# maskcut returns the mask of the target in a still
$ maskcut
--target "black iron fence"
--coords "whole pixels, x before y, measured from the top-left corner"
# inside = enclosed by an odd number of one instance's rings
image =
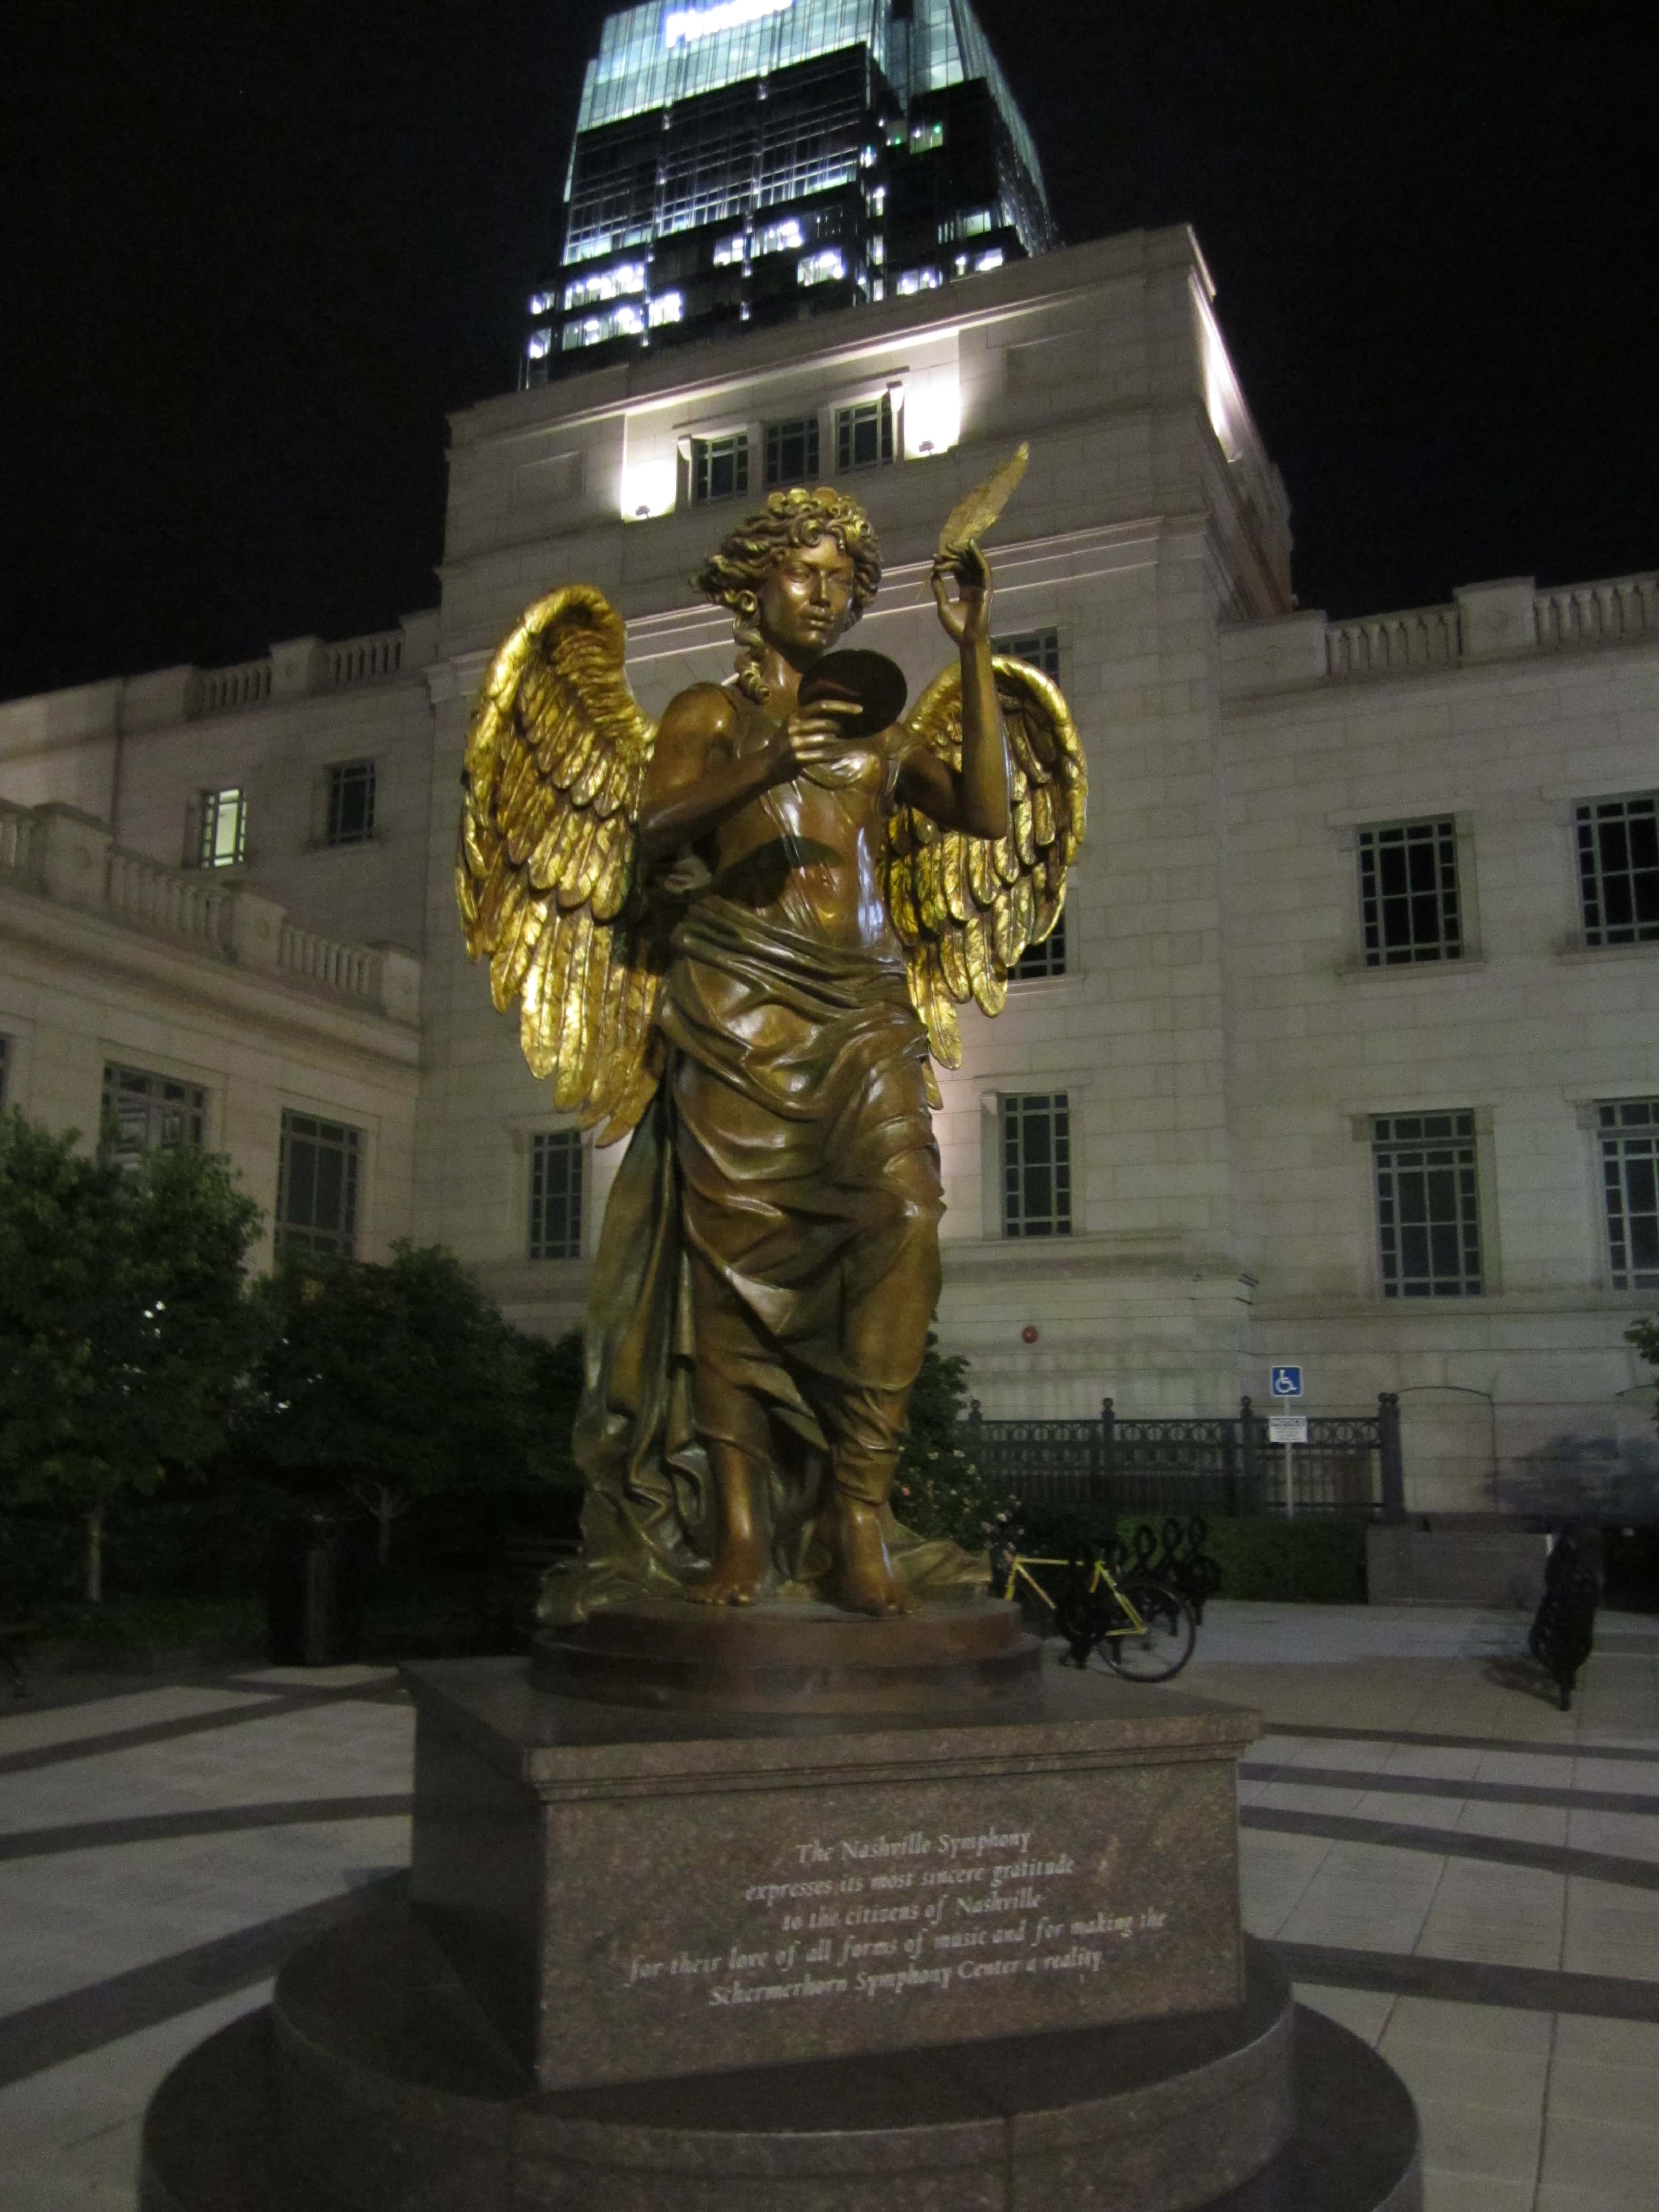
[[[984,1419],[975,1402],[969,1417],[969,1453],[983,1476],[1033,1504],[1096,1507],[1126,1513],[1192,1511],[1228,1516],[1285,1511],[1285,1447],[1270,1442],[1268,1419],[1246,1396],[1235,1417],[1128,1420],[1118,1416],[1109,1397],[1096,1420],[997,1420]],[[1307,1443],[1291,1445],[1297,1512],[1389,1519],[1404,1513],[1398,1396],[1385,1392],[1372,1415],[1307,1415]]]

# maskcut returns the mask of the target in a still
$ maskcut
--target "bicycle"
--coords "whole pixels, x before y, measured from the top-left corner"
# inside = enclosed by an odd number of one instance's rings
[[[1070,1643],[1072,1662],[1082,1668],[1091,1648],[1125,1680],[1146,1682],[1167,1680],[1181,1671],[1193,1653],[1197,1629],[1189,1607],[1179,1594],[1146,1575],[1132,1574],[1119,1581],[1103,1559],[1028,1555],[1016,1552],[1007,1556],[1006,1576],[1000,1563],[993,1587],[1000,1583],[1003,1599],[1018,1601],[1041,1632],[1050,1615],[1055,1630]],[[1032,1571],[1036,1568],[1070,1570],[1069,1582],[1054,1596]]]

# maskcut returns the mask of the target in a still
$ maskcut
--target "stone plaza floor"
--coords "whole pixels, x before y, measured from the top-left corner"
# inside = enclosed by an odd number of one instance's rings
[[[1476,1610],[1354,1608],[1216,1602],[1179,1688],[1261,1707],[1267,1727],[1240,1774],[1241,1846],[1245,1923],[1279,1949],[1304,1999],[1373,2042],[1409,2083],[1423,2118],[1432,2212],[1654,2212],[1659,2185],[1659,1621],[1604,1613],[1573,1711],[1563,1716],[1524,1660],[1524,1620]],[[185,1678],[43,1681],[27,1701],[0,1700],[0,2204],[9,2212],[130,2212],[143,2105],[171,2063],[207,2033],[265,2000],[276,1963],[295,1943],[399,1878],[408,1856],[412,1709],[388,1671],[252,1669]]]

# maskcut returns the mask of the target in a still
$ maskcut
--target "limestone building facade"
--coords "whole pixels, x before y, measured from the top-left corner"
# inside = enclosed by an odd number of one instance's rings
[[[293,643],[239,672],[178,672],[0,707],[0,799],[30,850],[102,837],[105,886],[138,865],[222,902],[212,935],[184,955],[149,921],[94,914],[72,992],[40,967],[63,895],[0,857],[0,1011],[11,1097],[43,1116],[90,1127],[115,1049],[223,1097],[212,1127],[281,1225],[294,1115],[359,1130],[364,1251],[403,1231],[451,1245],[521,1322],[552,1332],[574,1324],[615,1158],[561,1124],[459,945],[452,881],[457,787],[469,709],[490,653],[529,601],[563,580],[599,584],[628,618],[632,681],[646,709],[732,665],[729,627],[686,580],[744,502],[710,495],[700,446],[743,440],[763,491],[769,432],[811,422],[828,461],[844,422],[884,410],[892,443],[843,471],[879,528],[888,574],[857,640],[893,656],[918,690],[945,657],[926,574],[943,514],[1023,437],[1031,466],[994,542],[998,634],[1059,675],[1090,752],[1091,832],[1057,945],[1032,960],[998,1022],[964,1018],[965,1067],[943,1081],[946,1282],[938,1326],[991,1414],[1212,1413],[1267,1393],[1269,1363],[1299,1361],[1311,1411],[1350,1411],[1401,1392],[1409,1503],[1419,1510],[1526,1505],[1553,1486],[1653,1482],[1649,1401],[1623,1331],[1659,1294],[1659,581],[1650,576],[1549,593],[1521,579],[1461,591],[1454,605],[1334,625],[1293,603],[1288,503],[1232,371],[1197,242],[1181,228],[1051,253],[940,291],[612,365],[488,401],[454,417],[441,605],[380,640]],[[326,938],[345,965],[302,980],[250,955],[260,913],[286,945]],[[111,1000],[123,995],[151,1026],[117,1037]],[[212,981],[185,1010],[179,963]]]

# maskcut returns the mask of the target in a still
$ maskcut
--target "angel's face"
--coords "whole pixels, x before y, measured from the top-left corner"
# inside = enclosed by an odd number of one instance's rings
[[[771,566],[759,591],[759,626],[765,639],[778,647],[792,665],[802,667],[833,647],[848,626],[853,612],[854,582],[853,562],[832,537],[826,534],[814,544],[788,547]]]

